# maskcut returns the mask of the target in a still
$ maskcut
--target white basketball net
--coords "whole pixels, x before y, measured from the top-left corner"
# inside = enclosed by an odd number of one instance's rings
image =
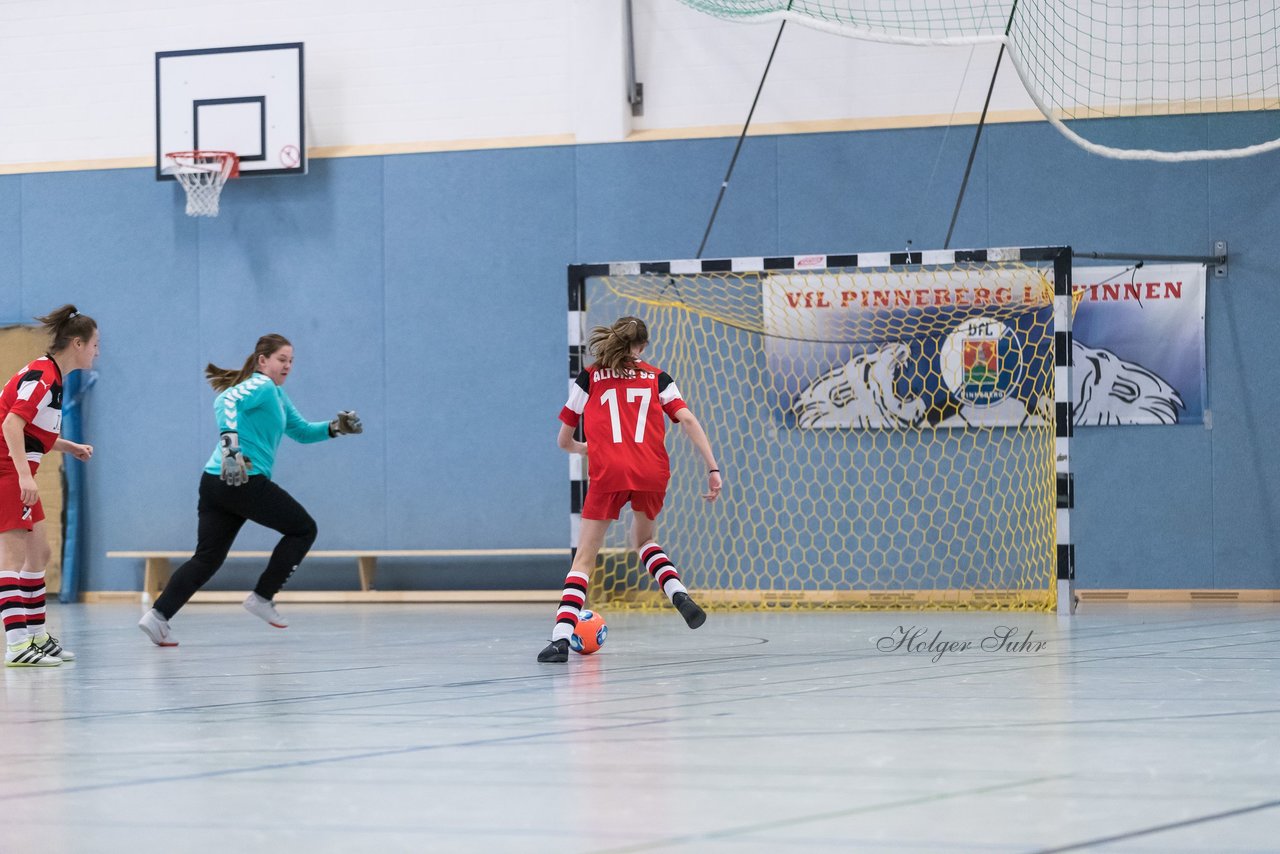
[[[187,196],[186,214],[190,216],[217,216],[219,212],[219,202],[221,191],[227,179],[236,171],[237,157],[229,152],[172,152],[167,157],[170,162],[169,170],[185,189]]]

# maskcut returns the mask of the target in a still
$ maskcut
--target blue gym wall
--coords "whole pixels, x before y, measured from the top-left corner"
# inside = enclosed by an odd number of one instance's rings
[[[219,219],[187,218],[176,186],[155,183],[151,169],[0,176],[0,321],[24,320],[69,300],[100,320],[103,353],[86,407],[85,430],[97,453],[89,466],[84,590],[139,590],[141,563],[104,557],[108,549],[189,548],[195,543],[195,483],[216,439],[205,362],[238,367],[261,333],[277,330],[294,340],[297,360],[286,389],[307,417],[326,420],[340,407],[360,410],[367,432],[314,446],[283,445],[275,477],[308,507],[321,526],[316,548],[512,548],[565,546],[568,533],[567,462],[553,443],[566,386],[565,264],[576,261],[693,256],[734,141],[718,139],[313,160],[306,178],[241,180],[226,189]],[[1083,153],[1042,123],[987,127],[952,246],[1069,244],[1081,250],[1206,254],[1214,238],[1231,243],[1230,277],[1208,284],[1208,392],[1213,426],[1089,428],[1076,433],[1077,511],[1073,522],[1081,587],[1280,588],[1276,565],[1280,470],[1270,437],[1280,419],[1274,328],[1280,313],[1274,235],[1280,232],[1277,155],[1223,163],[1171,165],[1109,161]],[[938,128],[748,139],[705,256],[758,255],[941,247],[973,130]],[[562,576],[562,559],[431,565],[425,576],[385,569],[386,586],[554,587]],[[1091,138],[1173,146],[1209,144],[1228,124],[1273,121],[1274,116],[1105,121],[1091,128]],[[351,585],[353,570],[305,566],[294,587]],[[237,547],[269,548],[266,532],[247,528]],[[243,584],[250,569],[231,566],[222,582]]]

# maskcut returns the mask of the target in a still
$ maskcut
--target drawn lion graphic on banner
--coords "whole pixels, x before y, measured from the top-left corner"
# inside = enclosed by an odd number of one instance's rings
[[[908,345],[890,344],[881,349],[857,355],[844,364],[821,376],[798,394],[793,409],[801,428],[845,427],[863,429],[899,428],[917,426],[923,423],[927,404],[920,398],[900,399],[894,390],[896,373],[908,364],[910,354]]]
[[[1179,410],[1186,408],[1180,393],[1157,374],[1136,363],[1124,360],[1109,350],[1090,347],[1074,342],[1075,424],[1126,424],[1145,423],[1176,424],[1179,420]]]
[[[812,429],[833,428],[878,429],[926,426],[1019,425],[1050,422],[1052,400],[1024,400],[1013,395],[993,406],[964,405],[947,396],[945,401],[932,404],[921,397],[899,398],[895,390],[896,380],[911,359],[908,345],[895,343],[856,356],[819,377],[797,395],[791,410],[799,427]],[[1185,405],[1178,391],[1153,371],[1105,350],[1074,341],[1075,425],[1096,424],[1177,423]]]

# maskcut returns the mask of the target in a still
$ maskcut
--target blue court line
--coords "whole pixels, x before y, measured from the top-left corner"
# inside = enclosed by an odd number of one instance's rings
[[[881,803],[797,816],[701,833],[677,836],[619,848],[598,849],[594,854],[627,854],[631,852],[646,851],[704,841],[718,840],[747,834],[867,813],[873,813],[902,807],[913,806],[1065,779],[1071,775],[1052,775],[975,788],[920,796]]]
[[[1094,651],[1069,652],[1051,660],[1019,663],[1019,659],[994,655],[966,660],[959,658],[947,665],[933,664],[918,658],[902,656],[910,665],[891,669],[847,674],[851,684],[829,686],[832,674],[771,681],[768,686],[771,690],[746,696],[687,702],[639,711],[650,712],[712,704],[719,705],[788,696],[801,689],[804,693],[828,693],[846,690],[995,674],[1007,674],[1052,667],[1140,658],[1152,658],[1194,651],[1254,645],[1250,643],[1222,644],[1188,650],[1157,649],[1114,655],[1099,655]],[[432,683],[341,692],[328,692],[270,699],[76,715],[31,719],[27,723],[40,723],[242,708],[269,707],[310,701],[393,695],[434,689],[471,687],[488,683],[517,683],[569,677],[568,670],[468,682]],[[758,655],[726,655],[713,657],[611,668],[609,672],[615,678],[670,666],[687,667],[717,663],[751,662],[753,666],[737,672],[756,675],[763,669],[791,667],[790,660],[762,667]],[[821,663],[876,660],[886,655],[869,650],[851,655],[827,656]],[[685,669],[679,674],[683,678],[730,673],[726,670],[694,672]],[[1128,649],[1150,646],[1152,641],[1119,648]],[[1187,642],[1213,640],[1209,638],[1189,638]],[[800,687],[811,683],[821,683],[823,687]],[[895,674],[903,674],[898,678],[884,679]],[[998,661],[1003,666],[991,666]],[[435,698],[442,702],[450,698]]]
[[[262,700],[249,700],[152,709],[139,709],[33,718],[20,721],[26,724],[39,724],[184,712],[246,708],[312,701],[386,695],[425,690],[457,688],[480,684],[507,682],[514,683],[536,681],[555,678],[570,678],[570,672],[562,667],[557,670],[474,682],[432,683],[338,692],[328,692]],[[711,658],[665,662],[660,664],[637,665],[612,669],[610,673],[619,674],[667,666],[684,666],[726,661],[749,660],[757,661],[756,656],[734,655]],[[438,698],[439,702],[454,698]]]
[[[360,760],[412,754],[437,750],[505,744],[549,737],[573,736],[590,732],[614,730],[678,722],[679,718],[655,718],[649,720],[626,723],[586,727],[432,745],[423,745],[359,753],[343,756],[275,763],[186,774],[144,778],[119,782],[91,784],[33,791],[10,795],[0,795],[0,802],[26,800],[43,797],[66,795],[167,783],[195,781],[278,770],[312,767]]]
[[[990,724],[964,724],[892,728],[888,727],[832,729],[828,730],[789,730],[770,734],[771,738],[871,735],[902,735],[911,734],[1023,729],[1108,724],[1130,724],[1156,722],[1176,722],[1207,719],[1264,715],[1280,715],[1280,708],[1248,711],[1195,713],[1182,715],[1151,715],[1111,718],[1061,719],[1037,721],[1006,721]],[[756,733],[719,732],[694,736],[675,734],[666,737],[666,741],[695,740],[701,743],[712,740],[731,740],[755,737]]]
[[[1076,851],[1111,843],[1122,841],[1229,818],[1269,809],[1280,807],[1280,800],[1274,800],[1236,809],[1165,824],[1105,837],[1101,837],[1064,846],[1036,850],[1033,854],[1057,854],[1061,852]]]
[[[941,679],[970,678],[974,676],[995,674],[1006,675],[1025,671],[1069,665],[1116,662],[1129,659],[1146,659],[1173,654],[1170,650],[1157,650],[1113,656],[1099,656],[1086,653],[1084,657],[1069,656],[1049,662],[990,668],[992,656],[967,662],[959,659],[947,665],[933,665],[924,660],[918,666],[866,673],[849,674],[851,683],[827,687],[796,687],[815,682],[828,683],[834,678],[831,674],[795,679],[771,681],[768,687],[785,689],[739,697],[720,697],[710,700],[682,703],[677,706],[682,709],[700,705],[721,705],[772,698],[788,697],[797,693],[820,694],[864,688],[877,688],[892,685],[927,682]],[[895,673],[909,673],[926,669],[943,671],[888,680],[876,678]],[[1184,652],[1252,645],[1248,644],[1232,644],[1177,651]],[[986,669],[977,670],[959,666],[964,664],[989,665]],[[659,711],[659,709],[640,709],[640,713]],[[1017,659],[1004,658],[1000,661],[1013,662]]]
[[[805,689],[805,693],[824,693],[861,688],[991,674],[1004,674],[1050,667],[1153,657],[1274,642],[1270,640],[1173,650],[1164,646],[1156,650],[1108,656],[1093,650],[1070,651],[1047,662],[1016,664],[1017,659],[992,656],[965,661],[958,658],[947,667],[905,657],[916,665],[868,673],[850,673],[853,684]],[[434,689],[466,687],[491,681],[515,683],[568,676],[565,671],[556,671],[490,680],[475,680],[471,683],[423,684],[342,692],[328,692],[290,697],[175,707],[35,718],[24,722],[31,724],[210,710],[260,707],[321,700],[390,695]],[[615,677],[673,665],[687,667],[714,663],[753,662],[754,666],[742,673],[758,673],[761,669],[759,657],[750,655],[726,655],[717,657],[628,666],[609,670]],[[796,683],[830,682],[831,674],[822,676],[769,682],[770,689],[788,685],[785,691],[762,692],[749,697],[719,698],[709,701],[680,703],[679,708],[713,703],[720,704],[785,696],[794,692]],[[856,652],[847,658],[857,661],[870,660],[885,655],[869,650]],[[914,672],[933,671],[885,681],[884,676]],[[1128,649],[1139,648],[1162,642],[1145,642],[1117,648]],[[827,656],[826,662],[845,660],[846,656]],[[1011,665],[991,667],[993,658]],[[975,670],[962,665],[987,665],[987,669]],[[1185,642],[1201,642],[1215,638],[1188,638]],[[707,675],[706,671],[694,674],[685,670],[680,676]],[[730,671],[718,670],[713,675],[722,675]],[[775,666],[790,666],[790,661]]]

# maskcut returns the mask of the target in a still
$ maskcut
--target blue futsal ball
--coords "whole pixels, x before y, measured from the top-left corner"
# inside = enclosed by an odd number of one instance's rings
[[[571,648],[576,652],[585,655],[594,653],[604,644],[608,631],[603,616],[596,612],[585,610],[580,615],[578,622],[569,640]]]

